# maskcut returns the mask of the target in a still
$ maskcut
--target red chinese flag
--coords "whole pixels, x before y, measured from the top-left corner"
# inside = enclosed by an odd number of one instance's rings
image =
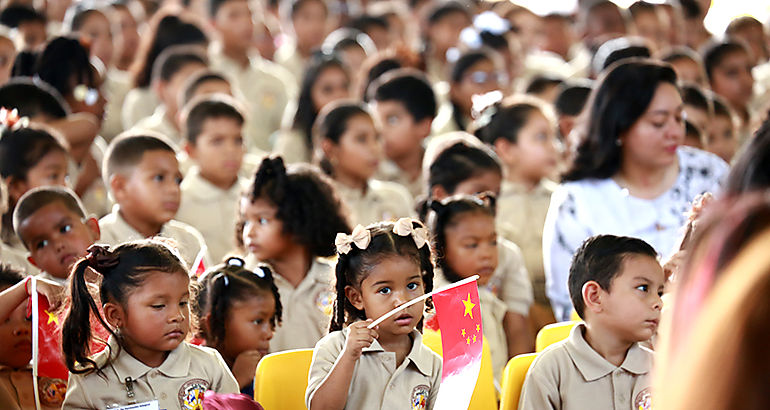
[[[191,271],[195,276],[196,278],[201,276],[205,272],[206,268],[204,260],[204,256],[206,248],[204,246],[201,250],[197,256],[192,266]]]
[[[439,328],[441,332],[443,359],[442,382],[435,408],[439,409],[450,408],[468,408],[479,374],[481,363],[483,340],[481,316],[477,284],[474,277],[472,280],[464,280],[439,291],[432,296]]]

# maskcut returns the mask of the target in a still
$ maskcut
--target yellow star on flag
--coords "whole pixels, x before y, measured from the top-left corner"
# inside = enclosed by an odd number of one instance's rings
[[[471,339],[469,338],[467,338],[467,344],[470,345],[471,341]]]
[[[476,335],[473,335],[472,338],[472,339],[475,344],[476,340]]]
[[[466,332],[464,328],[462,329],[461,330],[461,336],[464,337],[466,336]]]
[[[476,326],[476,332],[480,332],[480,326],[478,323]]]
[[[58,317],[54,314],[50,312],[47,310],[43,311],[48,315],[48,320],[46,324],[51,324],[52,322],[56,324],[58,326],[59,324]]]
[[[472,310],[475,305],[475,304],[471,302],[470,294],[468,292],[468,299],[466,300],[462,300],[463,305],[464,303],[465,309],[463,317],[469,315],[471,319],[473,319]]]

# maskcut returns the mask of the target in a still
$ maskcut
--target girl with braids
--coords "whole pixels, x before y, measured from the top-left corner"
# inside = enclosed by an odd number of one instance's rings
[[[71,282],[71,306],[63,324],[62,335],[65,364],[70,371],[69,382],[63,408],[111,408],[136,403],[154,402],[157,409],[201,408],[204,391],[210,390],[222,393],[238,393],[238,385],[217,350],[185,343],[189,325],[189,274],[178,254],[165,244],[154,240],[144,240],[122,244],[111,251],[99,245],[90,246],[87,256],[76,264]],[[92,316],[110,332],[107,348],[93,356],[89,356],[92,333],[90,322]],[[100,277],[98,305],[86,280],[89,269]]]
[[[230,257],[223,263],[207,273],[198,280],[200,288],[195,298],[193,310],[198,322],[198,337],[204,340],[206,345],[217,349],[230,367],[238,383],[242,393],[254,397],[253,381],[257,365],[261,358],[268,353],[270,340],[273,336],[276,325],[281,323],[282,306],[272,273],[268,266],[262,265],[253,271],[246,269],[244,260],[236,257]]]
[[[245,259],[247,268],[256,271],[260,263],[267,263],[275,274],[273,278],[284,307],[282,314],[282,326],[276,330],[270,345],[270,352],[292,349],[311,348],[326,333],[332,308],[333,292],[331,283],[332,266],[322,258],[334,256],[334,237],[337,232],[350,232],[350,227],[342,212],[340,203],[328,179],[315,169],[307,165],[295,164],[287,170],[281,157],[268,157],[263,160],[255,176],[254,182],[240,201],[238,235],[241,245],[247,252]]]
[[[516,311],[510,310],[505,302],[489,289],[490,283],[496,276],[500,260],[498,238],[495,221],[495,197],[487,192],[477,196],[465,195],[458,195],[430,203],[431,212],[429,216],[431,231],[434,235],[433,248],[436,254],[436,286],[441,287],[453,282],[479,274],[479,292],[485,341],[489,344],[495,380],[499,381],[504,367],[510,358],[518,354],[531,351],[531,338],[527,325],[527,315]]]
[[[433,409],[441,378],[442,359],[422,343],[421,331],[425,307],[432,308],[432,301],[417,303],[395,314],[372,329],[366,327],[376,319],[393,309],[432,290],[433,286],[433,269],[427,229],[417,220],[403,218],[394,223],[380,223],[364,227],[358,224],[351,235],[340,233],[335,240],[338,256],[336,268],[336,298],[329,334],[316,344],[311,365],[305,399],[306,406],[311,410],[320,408],[357,409],[376,407],[398,409]]]

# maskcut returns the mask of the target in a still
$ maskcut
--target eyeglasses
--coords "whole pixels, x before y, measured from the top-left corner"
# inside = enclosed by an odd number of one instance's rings
[[[505,73],[497,71],[493,72],[479,71],[474,71],[467,75],[468,79],[475,84],[484,84],[493,83],[498,84],[503,83],[507,81],[507,76]]]
[[[100,93],[98,89],[89,87],[83,84],[78,84],[73,90],[73,96],[76,101],[82,102],[89,106],[93,106],[98,102]]]

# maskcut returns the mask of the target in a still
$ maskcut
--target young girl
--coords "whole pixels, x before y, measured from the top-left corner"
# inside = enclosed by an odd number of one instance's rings
[[[336,300],[329,334],[316,344],[309,374],[305,403],[309,409],[328,408],[360,409],[364,408],[421,409],[433,409],[441,378],[441,358],[422,344],[421,328],[425,305],[432,309],[432,302],[417,303],[387,319],[374,329],[366,328],[371,322],[393,309],[433,289],[433,269],[427,229],[418,221],[405,218],[395,223],[379,223],[367,227],[357,226],[352,235],[340,233],[335,240],[338,254],[336,269]]]
[[[241,244],[248,253],[245,259],[247,268],[255,271],[259,269],[258,262],[268,263],[275,274],[273,278],[282,302],[282,326],[277,329],[270,345],[270,351],[304,348],[310,348],[326,333],[333,297],[331,284],[332,268],[329,263],[319,258],[334,256],[334,237],[337,232],[349,232],[350,228],[341,210],[340,204],[330,183],[315,169],[306,165],[295,165],[287,171],[281,157],[270,157],[263,160],[252,184],[240,202],[239,221],[237,229]]]
[[[411,196],[405,187],[395,183],[380,181],[372,179],[377,169],[382,156],[382,148],[374,121],[367,108],[361,103],[348,100],[342,100],[329,105],[321,112],[315,126],[317,152],[320,156],[318,161],[325,172],[334,178],[342,200],[351,210],[351,222],[357,224],[366,224],[384,220],[390,220],[413,215]]]
[[[238,393],[238,385],[217,350],[191,345],[185,342],[189,325],[189,274],[178,254],[165,244],[150,239],[122,244],[112,251],[98,245],[90,246],[87,256],[79,261],[74,270],[71,285],[71,308],[63,322],[62,337],[65,362],[71,373],[63,408],[105,408],[153,402],[157,408],[195,408],[201,405],[204,391]],[[89,318],[93,315],[110,333],[108,348],[89,358],[92,333]],[[86,282],[86,275],[89,268],[101,277],[98,293],[100,302],[98,306]]]
[[[520,246],[533,285],[536,304],[533,305],[532,318],[536,329],[554,321],[549,302],[545,294],[545,279],[542,255],[542,241],[543,227],[551,196],[557,185],[549,179],[555,175],[559,162],[555,125],[552,114],[540,100],[518,97],[492,104],[484,109],[475,125],[475,135],[495,150],[505,167],[506,173],[497,205],[498,227],[502,236]]]
[[[526,326],[526,315],[510,311],[506,304],[487,288],[498,267],[498,237],[495,225],[495,201],[493,196],[485,194],[477,196],[460,195],[447,198],[443,201],[433,201],[430,206],[433,212],[431,218],[437,267],[436,286],[439,287],[478,274],[479,294],[482,311],[482,318],[485,339],[489,343],[495,380],[499,380],[503,369],[509,358],[521,353],[530,351],[531,343],[529,332]]]
[[[273,336],[276,324],[280,324],[282,307],[271,270],[264,264],[253,271],[246,269],[244,260],[236,257],[230,257],[221,265],[208,272],[199,279],[200,288],[195,298],[194,311],[198,321],[198,337],[204,339],[206,345],[217,349],[230,367],[242,393],[254,397],[253,382],[257,364],[262,357],[268,353],[270,340]]]

